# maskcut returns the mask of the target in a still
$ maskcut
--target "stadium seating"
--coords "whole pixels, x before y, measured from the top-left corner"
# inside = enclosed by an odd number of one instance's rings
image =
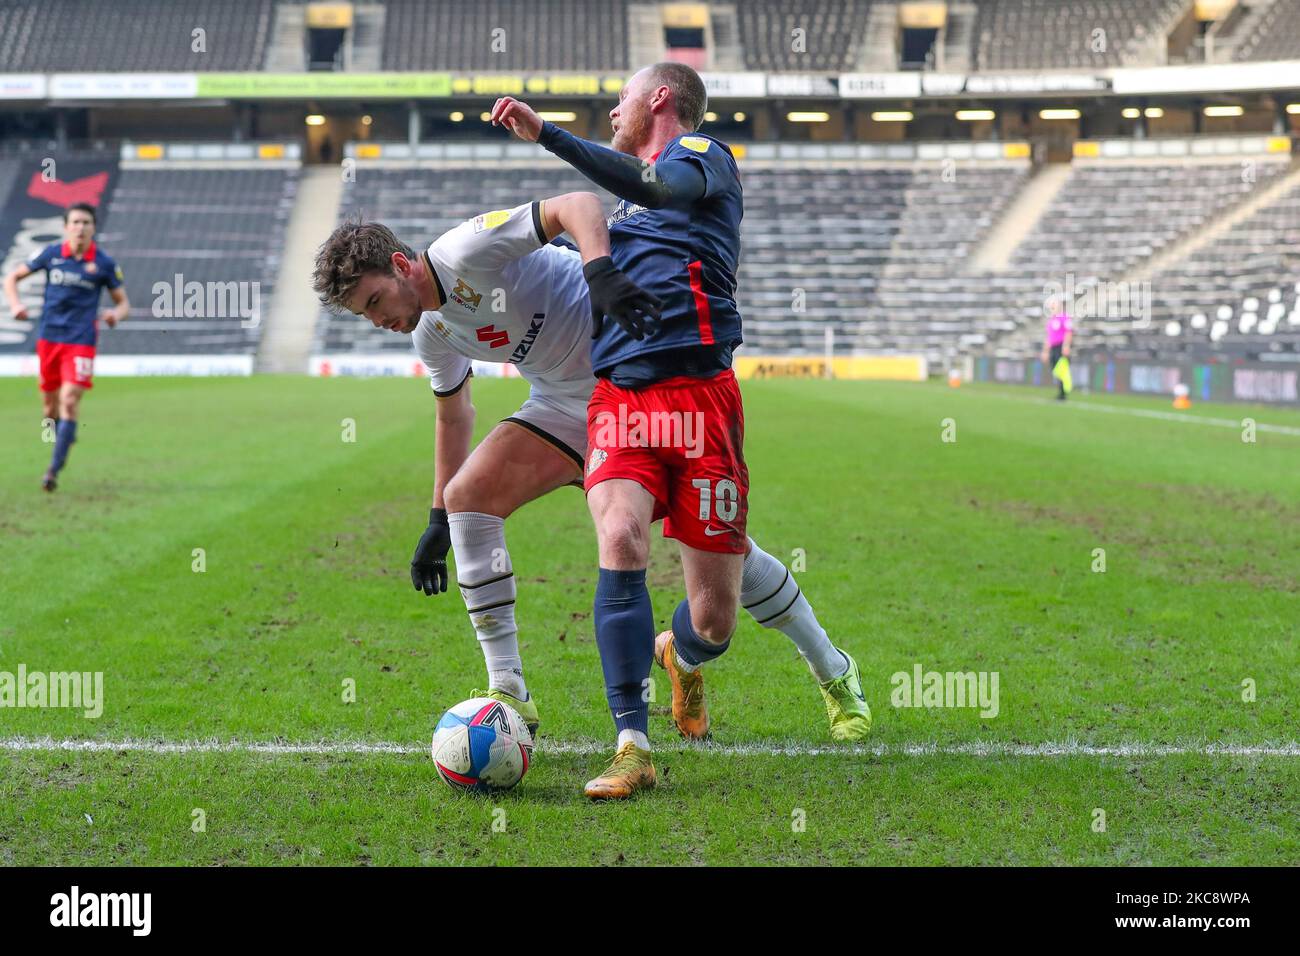
[[[16,158],[0,158],[0,204],[2,204],[8,196],[15,182],[19,177],[23,168],[23,162]]]
[[[824,331],[829,327],[842,337],[860,320],[872,297],[898,231],[905,203],[904,192],[913,175],[906,167],[812,169],[792,165],[744,169],[745,216],[742,222],[742,253],[737,296],[745,321],[747,343],[761,351],[822,352]]]
[[[928,351],[934,357],[952,345],[951,324],[960,321],[969,332],[981,325],[975,313],[981,296],[974,287],[963,291],[947,277],[959,271],[972,245],[988,229],[1027,171],[1027,163],[959,166],[955,177],[946,178],[941,165],[937,163],[845,169],[792,166],[745,170],[746,200],[738,299],[745,318],[747,343],[757,351],[821,354],[827,327],[835,330],[838,346]],[[915,295],[923,285],[932,293],[927,299]]]
[[[172,287],[179,273],[183,282],[216,283],[258,283],[261,317],[268,315],[298,171],[289,169],[243,168],[239,169],[123,169],[108,205],[98,239],[124,269],[127,292],[132,304],[130,321],[100,338],[100,352],[107,354],[230,354],[255,352],[261,325],[242,321],[236,308],[226,308],[221,316],[156,315],[154,283],[163,282]]]
[[[529,70],[549,71],[618,70],[627,69],[627,0],[551,0],[547,4],[520,3],[509,0],[478,0],[470,4],[423,0],[386,0],[384,63],[388,70]],[[499,52],[493,48],[494,30],[500,29],[504,49]]]
[[[893,348],[924,353],[932,361],[939,361],[960,350],[985,344],[990,336],[1009,328],[1011,319],[989,303],[1002,301],[1001,285],[1016,289],[1024,283],[1020,276],[967,276],[967,259],[1029,176],[1030,166],[1027,162],[974,164],[949,169],[950,178],[941,164],[915,167],[913,180],[905,194],[906,208],[877,292],[879,318],[869,312],[850,340],[854,347],[866,349]]]
[[[978,0],[975,61],[979,70],[1022,69],[1097,68],[1128,65],[1138,59],[1169,16],[1187,6],[1187,0]],[[1097,42],[1099,29],[1104,35],[1104,43]]]
[[[273,0],[200,0],[181,3],[170,0],[43,0],[39,3],[0,1],[0,72],[49,71],[95,72],[235,71],[260,69],[271,30]],[[195,28],[204,29],[204,51],[193,51]]]
[[[0,72],[51,71],[235,71],[264,69],[274,38],[277,6],[308,0],[55,0],[0,0]],[[371,6],[382,9],[382,49],[372,53],[385,70],[483,70],[592,71],[629,69],[629,0],[549,0],[544,4],[515,0],[482,0],[469,4],[440,0],[384,0]],[[972,0],[974,12],[958,18],[960,33],[947,39],[949,58],[981,70],[1095,68],[1163,62],[1160,39],[1191,0]],[[738,42],[745,69],[774,72],[852,71],[865,68],[873,0],[747,0],[733,4],[738,37],[714,37],[729,58]],[[1272,0],[1243,15],[1231,47],[1233,59],[1256,61],[1294,58],[1300,48],[1300,0]],[[203,51],[192,50],[195,28],[205,30]],[[880,5],[882,24],[890,21],[892,5]],[[791,32],[803,29],[803,49],[797,49]],[[716,23],[732,25],[729,15]]]
[[[736,4],[746,67],[751,70],[803,72],[808,71],[845,71],[853,69],[855,52],[864,38],[870,0],[748,0]],[[803,29],[804,50],[796,50],[792,34],[795,29]]]
[[[1300,0],[1275,0],[1261,13],[1250,32],[1234,47],[1233,58],[1237,60],[1269,61],[1295,59],[1300,55]]]
[[[1130,280],[1137,266],[1198,230],[1289,169],[1284,157],[1252,159],[1246,168],[1241,158],[1178,164],[1144,164],[1116,161],[1078,164],[1041,219],[1015,250],[1008,271],[988,278],[991,282],[988,307],[1009,324],[1009,334],[996,343],[1002,348],[1035,352],[1040,342],[1043,304],[1048,288],[1072,288],[1079,294],[1094,282]],[[1286,276],[1283,244],[1276,236],[1285,236],[1288,212],[1271,205],[1186,263],[1180,263],[1151,280],[1153,322],[1148,330],[1132,326],[1132,306],[1118,323],[1086,319],[1080,328],[1094,331],[1110,347],[1156,350],[1170,344],[1162,339],[1168,321],[1179,320],[1179,335],[1198,332],[1203,342],[1210,327],[1192,326],[1192,314],[1209,311],[1211,326],[1218,307],[1229,305],[1235,315],[1251,292],[1263,297]],[[1251,169],[1254,181],[1243,181],[1243,169]],[[1250,240],[1262,236],[1258,248],[1250,248]],[[1140,295],[1143,289],[1133,285],[1125,290]],[[1232,245],[1233,254],[1224,254],[1224,242]]]
[[[1283,160],[1252,163],[1254,182],[1243,177],[1243,161],[1237,158],[1218,161],[1169,164],[1077,163],[1056,199],[1015,252],[1011,265],[1018,272],[1060,277],[1068,272],[1080,277],[1116,278],[1132,265],[1157,253],[1206,221],[1219,210],[1229,207],[1286,168]]]
[[[1296,187],[1173,267],[1153,276],[1153,320],[1150,332],[1133,336],[1134,341],[1162,353],[1183,352],[1203,354],[1207,349],[1240,353],[1287,350],[1300,352],[1300,187]]]

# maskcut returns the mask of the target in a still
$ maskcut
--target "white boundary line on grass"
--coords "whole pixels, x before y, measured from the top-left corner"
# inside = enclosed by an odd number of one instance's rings
[[[1075,399],[1060,403],[1053,399],[1047,399],[1034,396],[1020,396],[990,389],[976,391],[975,394],[989,394],[999,397],[1045,405],[1063,405],[1064,407],[1128,415],[1189,424],[1198,424],[1241,429],[1243,423],[1239,420],[1205,416],[1180,414],[1176,412],[1137,408],[1088,402]],[[1300,437],[1300,427],[1256,422],[1256,431]]]
[[[1069,407],[1080,408],[1088,410],[1117,413],[1183,423],[1215,425],[1240,430],[1243,426],[1241,420],[1237,420],[1195,415],[1181,415],[1177,413],[1148,409],[1133,408],[1077,401],[1063,403]],[[1288,426],[1256,422],[1256,431],[1294,436],[1300,436],[1300,427]],[[1053,400],[1039,400],[1045,404]]]
[[[1036,758],[1085,757],[1254,756],[1300,757],[1300,742],[1243,745],[1219,743],[1166,744],[1146,742],[1099,745],[1068,741],[1031,744],[980,742],[944,745],[936,744],[814,746],[754,743],[726,744],[676,744],[659,752],[670,754],[695,751],[730,756],[904,756],[913,757],[942,756]],[[203,740],[169,741],[126,738],[121,740],[69,739],[12,736],[0,738],[0,752],[92,752],[168,754],[216,753],[223,754],[318,755],[425,754],[428,746],[379,741],[325,741],[309,743]],[[537,749],[542,754],[595,755],[608,753],[613,745],[602,741],[542,742]]]

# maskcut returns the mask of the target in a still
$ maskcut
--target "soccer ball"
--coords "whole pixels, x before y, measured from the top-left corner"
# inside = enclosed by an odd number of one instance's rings
[[[481,792],[505,791],[517,785],[528,769],[533,747],[532,737],[519,714],[511,707],[495,699],[479,697],[453,705],[439,720],[432,739],[432,757],[440,777],[454,789]]]

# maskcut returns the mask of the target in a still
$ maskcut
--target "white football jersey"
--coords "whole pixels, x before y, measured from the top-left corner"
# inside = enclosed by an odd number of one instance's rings
[[[449,230],[431,244],[421,258],[431,272],[444,304],[439,310],[425,312],[412,335],[415,351],[430,373],[432,387],[439,397],[456,393],[470,374],[471,360],[513,364],[535,388],[562,394],[589,395],[594,384],[590,361],[590,315],[589,294],[578,251],[548,244],[542,228],[540,203],[535,201],[511,209],[484,213]]]

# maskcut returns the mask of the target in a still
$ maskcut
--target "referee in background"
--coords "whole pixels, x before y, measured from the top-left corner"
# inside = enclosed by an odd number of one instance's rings
[[[1041,356],[1058,385],[1057,401],[1066,401],[1066,393],[1064,381],[1056,375],[1056,367],[1061,358],[1069,359],[1072,336],[1072,326],[1062,298],[1052,298],[1048,304],[1044,343]]]

